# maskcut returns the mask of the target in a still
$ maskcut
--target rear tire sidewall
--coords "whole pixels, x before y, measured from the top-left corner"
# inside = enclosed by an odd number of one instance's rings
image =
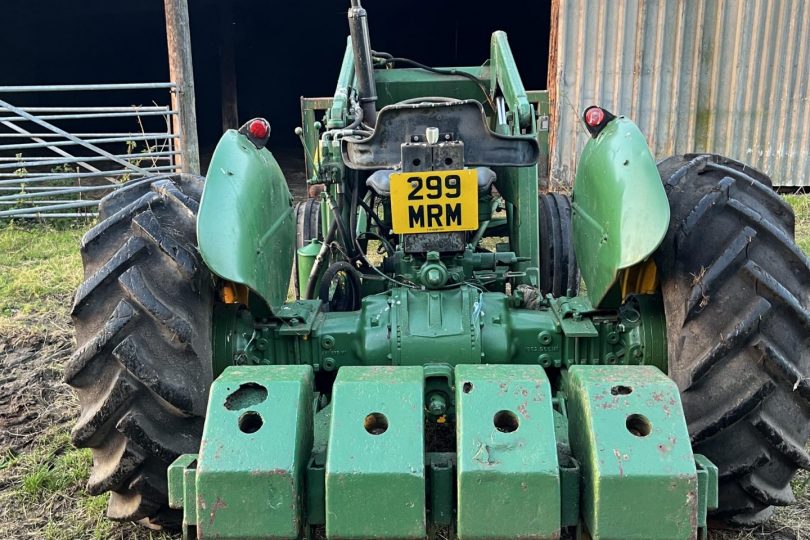
[[[668,233],[654,257],[659,271],[667,321],[669,374],[681,390],[684,409],[695,452],[704,454],[718,466],[720,475],[720,507],[714,516],[731,524],[751,525],[769,518],[773,504],[789,504],[792,499],[789,481],[806,456],[804,449],[810,430],[810,394],[793,391],[798,379],[810,375],[810,340],[798,320],[806,317],[810,271],[807,259],[793,243],[794,216],[788,205],[772,191],[770,178],[729,158],[711,155],[674,156],[658,164],[671,206],[672,219]]]

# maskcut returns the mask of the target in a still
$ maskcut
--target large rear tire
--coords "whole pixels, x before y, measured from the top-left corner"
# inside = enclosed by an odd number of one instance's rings
[[[672,156],[658,165],[669,199],[672,216],[669,231],[655,258],[660,272],[668,331],[669,374],[680,387],[693,448],[718,464],[720,475],[720,506],[714,518],[734,524],[747,525],[762,522],[772,515],[772,505],[788,505],[795,501],[789,482],[798,468],[810,469],[810,457],[805,449],[810,430],[810,262],[794,243],[794,215],[788,204],[774,192],[766,175],[732,160],[712,155]]]
[[[309,243],[313,239],[322,240],[321,225],[320,202],[314,198],[310,198],[295,205],[294,212],[296,223],[296,250]],[[297,254],[293,260],[292,277],[296,298],[300,299],[303,292],[300,289],[297,267]]]
[[[572,232],[572,213],[571,200],[567,195],[556,193],[548,193],[539,195],[540,267],[540,289],[543,295],[550,294],[556,297],[568,295],[577,296],[580,280],[580,273],[574,250]]]
[[[178,524],[182,514],[167,507],[166,468],[179,454],[198,452],[209,388],[212,380],[211,343],[213,280],[196,251],[196,217],[203,181],[195,177],[181,176],[135,181],[100,202],[101,221],[82,238],[81,249],[86,279],[76,292],[72,314],[76,329],[77,349],[65,367],[65,380],[77,391],[82,414],[72,432],[74,445],[92,449],[94,465],[87,489],[92,495],[111,492],[107,515],[112,519],[170,526]]]

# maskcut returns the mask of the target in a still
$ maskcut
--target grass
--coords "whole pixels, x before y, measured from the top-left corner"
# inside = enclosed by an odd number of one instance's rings
[[[0,323],[0,335],[25,328],[31,334],[47,331],[42,322],[47,321],[51,329],[54,322],[68,332],[72,331],[66,327],[68,307],[74,292],[82,278],[81,260],[78,247],[84,229],[77,227],[56,227],[52,226],[28,227],[11,224],[0,227]],[[56,317],[49,320],[49,313]]]
[[[19,424],[10,425],[3,409],[0,413],[0,538],[31,538],[51,540],[130,538],[171,538],[164,534],[149,531],[135,525],[114,523],[106,518],[107,495],[92,496],[84,489],[93,464],[90,449],[75,449],[70,442],[69,426],[76,420],[77,404],[71,390],[61,382],[62,363],[74,345],[69,314],[73,295],[83,276],[79,244],[86,227],[78,225],[37,225],[1,224],[0,229],[0,380],[2,387],[1,403],[23,416]],[[5,394],[18,394],[24,397],[16,401]]]
[[[31,445],[23,450],[14,450],[0,446],[0,538],[41,538],[57,540],[80,539],[132,538],[167,539],[172,536],[131,525],[110,522],[105,516],[107,496],[90,496],[84,488],[92,466],[90,451],[74,449],[70,443],[69,428],[77,409],[75,397],[65,388],[48,406],[63,411],[64,422],[56,426],[51,420],[45,423]],[[34,384],[65,387],[59,381],[61,365],[70,348],[71,331],[69,313],[72,294],[82,277],[81,262],[77,246],[84,230],[74,227],[0,225],[0,359],[10,339],[13,353],[15,344],[39,336],[37,343],[49,343],[47,335],[59,337],[55,350],[65,349],[62,356],[53,353],[49,372],[39,377]],[[780,538],[776,534],[782,527],[787,533],[781,538],[807,538],[810,534],[810,475],[801,471],[794,480],[792,486],[800,505],[780,509],[767,527],[732,531],[712,531],[712,539]],[[797,242],[806,253],[810,253],[810,196],[786,196],[796,212]],[[42,356],[45,346],[36,345],[33,354]],[[9,366],[0,361],[4,377]],[[14,336],[24,336],[15,341]]]
[[[786,195],[785,198],[792,206],[796,217],[796,240],[798,245],[805,253],[810,254],[810,195]]]
[[[44,539],[65,540],[76,538],[106,539],[112,536],[114,524],[105,518],[106,496],[90,497],[83,488],[90,473],[92,462],[90,451],[75,449],[70,443],[69,434],[62,430],[49,430],[30,452],[18,455],[8,455],[0,461],[3,483],[8,485],[0,494],[0,516],[7,511],[18,513],[21,509],[24,519],[35,527],[34,533]],[[10,539],[21,534],[16,529],[2,530],[10,524],[4,518],[0,524],[0,536],[4,531]]]
[[[0,497],[0,538],[20,538],[24,536],[54,540],[129,538],[170,538],[166,535],[137,528],[133,525],[122,525],[108,520],[105,515],[108,495],[90,496],[84,488],[92,466],[91,452],[86,449],[75,449],[71,444],[68,432],[63,430],[48,430],[31,451],[17,456],[8,455],[0,461],[1,476],[4,487]],[[18,523],[10,524],[15,517],[23,520],[23,527]]]

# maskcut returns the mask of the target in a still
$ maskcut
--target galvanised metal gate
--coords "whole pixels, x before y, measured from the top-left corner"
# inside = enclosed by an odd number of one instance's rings
[[[176,86],[172,83],[140,83],[136,84],[65,85],[51,86],[0,86],[0,219],[95,217],[99,198],[123,185],[126,180],[179,171],[178,135],[173,132],[173,117],[178,113],[168,104]],[[126,104],[134,96],[148,99],[145,105]]]

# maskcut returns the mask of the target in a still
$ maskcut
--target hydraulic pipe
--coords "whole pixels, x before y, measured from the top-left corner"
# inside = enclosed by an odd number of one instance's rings
[[[371,127],[376,126],[376,103],[377,97],[374,77],[367,17],[367,12],[361,5],[360,0],[351,0],[351,7],[348,14],[349,23],[355,62],[355,78],[364,120]]]

